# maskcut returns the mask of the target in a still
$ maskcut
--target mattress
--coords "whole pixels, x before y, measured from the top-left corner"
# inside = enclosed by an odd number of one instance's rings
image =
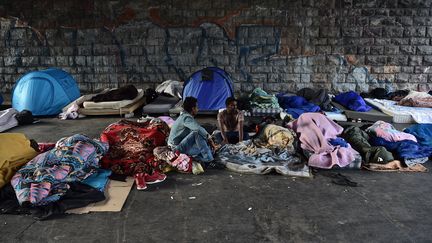
[[[347,121],[347,119],[346,115],[336,112],[331,112],[325,111],[324,114],[330,119],[334,121],[343,121],[343,122]]]
[[[374,99],[366,98],[365,101],[369,104],[379,109],[384,113],[389,115],[393,117],[393,123],[432,123],[432,108],[415,107],[411,107],[403,106],[396,105],[396,101],[380,99]]]
[[[123,107],[125,107],[131,104],[135,103],[139,100],[144,96],[144,92],[143,89],[138,89],[138,95],[132,100],[111,101],[106,102],[102,102],[84,101],[82,106],[86,109],[119,109]]]
[[[160,95],[154,100],[154,101],[144,106],[142,112],[144,114],[168,114],[170,109],[174,107],[179,101],[180,99],[176,97],[171,97]]]
[[[102,109],[98,109],[80,108],[78,111],[79,114],[88,115],[121,115],[130,114],[132,113],[141,106],[145,103],[145,99],[146,98],[142,97],[140,99],[133,103],[117,109],[108,108]]]
[[[182,106],[183,102],[181,99],[174,107],[169,110],[170,115],[173,115],[180,114],[181,110],[182,112],[183,110]],[[218,110],[199,110],[198,113],[198,115],[214,115],[218,113]]]
[[[391,123],[392,122],[392,118],[391,116],[380,111],[375,109],[371,109],[370,111],[365,112],[361,112],[349,110],[347,109],[343,106],[338,103],[332,101],[332,105],[342,110],[345,115],[348,119],[365,121],[369,121],[374,122],[380,120]]]

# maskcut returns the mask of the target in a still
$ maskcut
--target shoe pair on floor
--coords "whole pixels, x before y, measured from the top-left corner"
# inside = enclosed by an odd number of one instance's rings
[[[137,190],[144,190],[147,188],[147,184],[153,184],[157,183],[162,182],[166,179],[167,176],[165,174],[158,172],[154,172],[154,173],[150,175],[146,173],[138,173],[134,175]]]

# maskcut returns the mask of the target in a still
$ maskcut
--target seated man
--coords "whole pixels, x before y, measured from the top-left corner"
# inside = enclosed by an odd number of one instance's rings
[[[230,97],[226,99],[226,109],[218,113],[218,117],[217,117],[219,129],[220,129],[222,138],[222,143],[224,144],[228,143],[233,144],[249,139],[248,133],[243,131],[245,130],[243,125],[244,121],[244,116],[242,112],[237,109],[237,102],[234,97]]]
[[[198,124],[193,117],[198,113],[197,99],[193,97],[186,97],[183,103],[183,108],[184,110],[173,124],[168,139],[168,145],[173,148],[183,153],[188,155],[201,162],[210,162],[214,160],[212,152],[216,147],[210,136],[205,129]]]

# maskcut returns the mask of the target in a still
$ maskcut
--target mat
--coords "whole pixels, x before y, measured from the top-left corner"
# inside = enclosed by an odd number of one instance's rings
[[[384,121],[390,123],[394,120],[393,119],[392,117],[380,111],[375,109],[371,109],[370,111],[364,112],[359,112],[346,109],[346,108],[338,103],[332,101],[332,105],[342,110],[345,115],[348,119],[349,120],[351,119],[356,120],[360,119],[363,121],[369,121],[374,122],[379,120]]]
[[[137,109],[142,106],[145,102],[145,97],[142,97],[142,98],[138,100],[134,103],[127,105],[127,106],[116,109],[94,109],[80,108],[78,111],[79,114],[88,115],[122,115],[132,113]]]
[[[432,108],[416,107],[399,106],[396,101],[379,99],[370,99],[366,98],[365,101],[369,104],[379,109],[383,112],[391,116],[394,123],[432,123]]]
[[[181,111],[183,111],[182,105],[183,103],[181,99],[173,108],[169,109],[169,114],[172,116],[176,116],[174,115],[180,114]],[[218,114],[218,110],[199,110],[198,113],[198,115],[216,115]]]
[[[175,97],[169,97],[161,95],[159,95],[154,101],[144,106],[142,112],[144,114],[169,114],[170,109],[171,109],[179,102],[179,98]]]

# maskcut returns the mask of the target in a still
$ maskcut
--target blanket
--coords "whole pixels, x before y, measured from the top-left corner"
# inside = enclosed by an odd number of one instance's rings
[[[345,167],[355,160],[355,157],[359,154],[349,145],[346,147],[334,146],[329,143],[329,139],[335,138],[342,133],[343,128],[325,116],[319,113],[304,113],[296,120],[288,124],[288,127],[294,130],[298,134],[302,149],[315,153],[309,157],[308,165],[319,168],[331,168],[335,165],[341,167]]]
[[[92,174],[99,166],[100,157],[108,151],[108,144],[100,141],[91,139],[82,134],[77,134],[70,137],[60,139],[56,144],[55,148],[47,152],[40,154],[30,161],[17,172],[13,177],[11,183],[14,189],[20,205],[26,204],[39,205],[45,205],[59,200],[66,192],[70,188],[68,183],[75,182],[80,182]]]
[[[145,119],[142,123],[126,120],[121,120],[112,124],[105,128],[101,135],[101,140],[105,139],[109,142],[110,149],[106,155],[102,158],[102,167],[111,170],[117,174],[133,175],[137,173],[144,173],[153,174],[153,170],[162,170],[160,161],[154,160],[153,149],[159,146],[166,146],[166,140],[170,130],[167,124],[158,118],[154,118],[152,119]]]
[[[304,177],[310,177],[309,168],[303,163],[302,163],[298,157],[291,153],[286,149],[273,147],[273,149],[271,149],[257,145],[251,140],[247,140],[236,144],[226,144],[219,150],[215,159],[216,161],[225,165],[227,169],[241,173],[258,174],[266,174],[274,171],[284,175]]]

